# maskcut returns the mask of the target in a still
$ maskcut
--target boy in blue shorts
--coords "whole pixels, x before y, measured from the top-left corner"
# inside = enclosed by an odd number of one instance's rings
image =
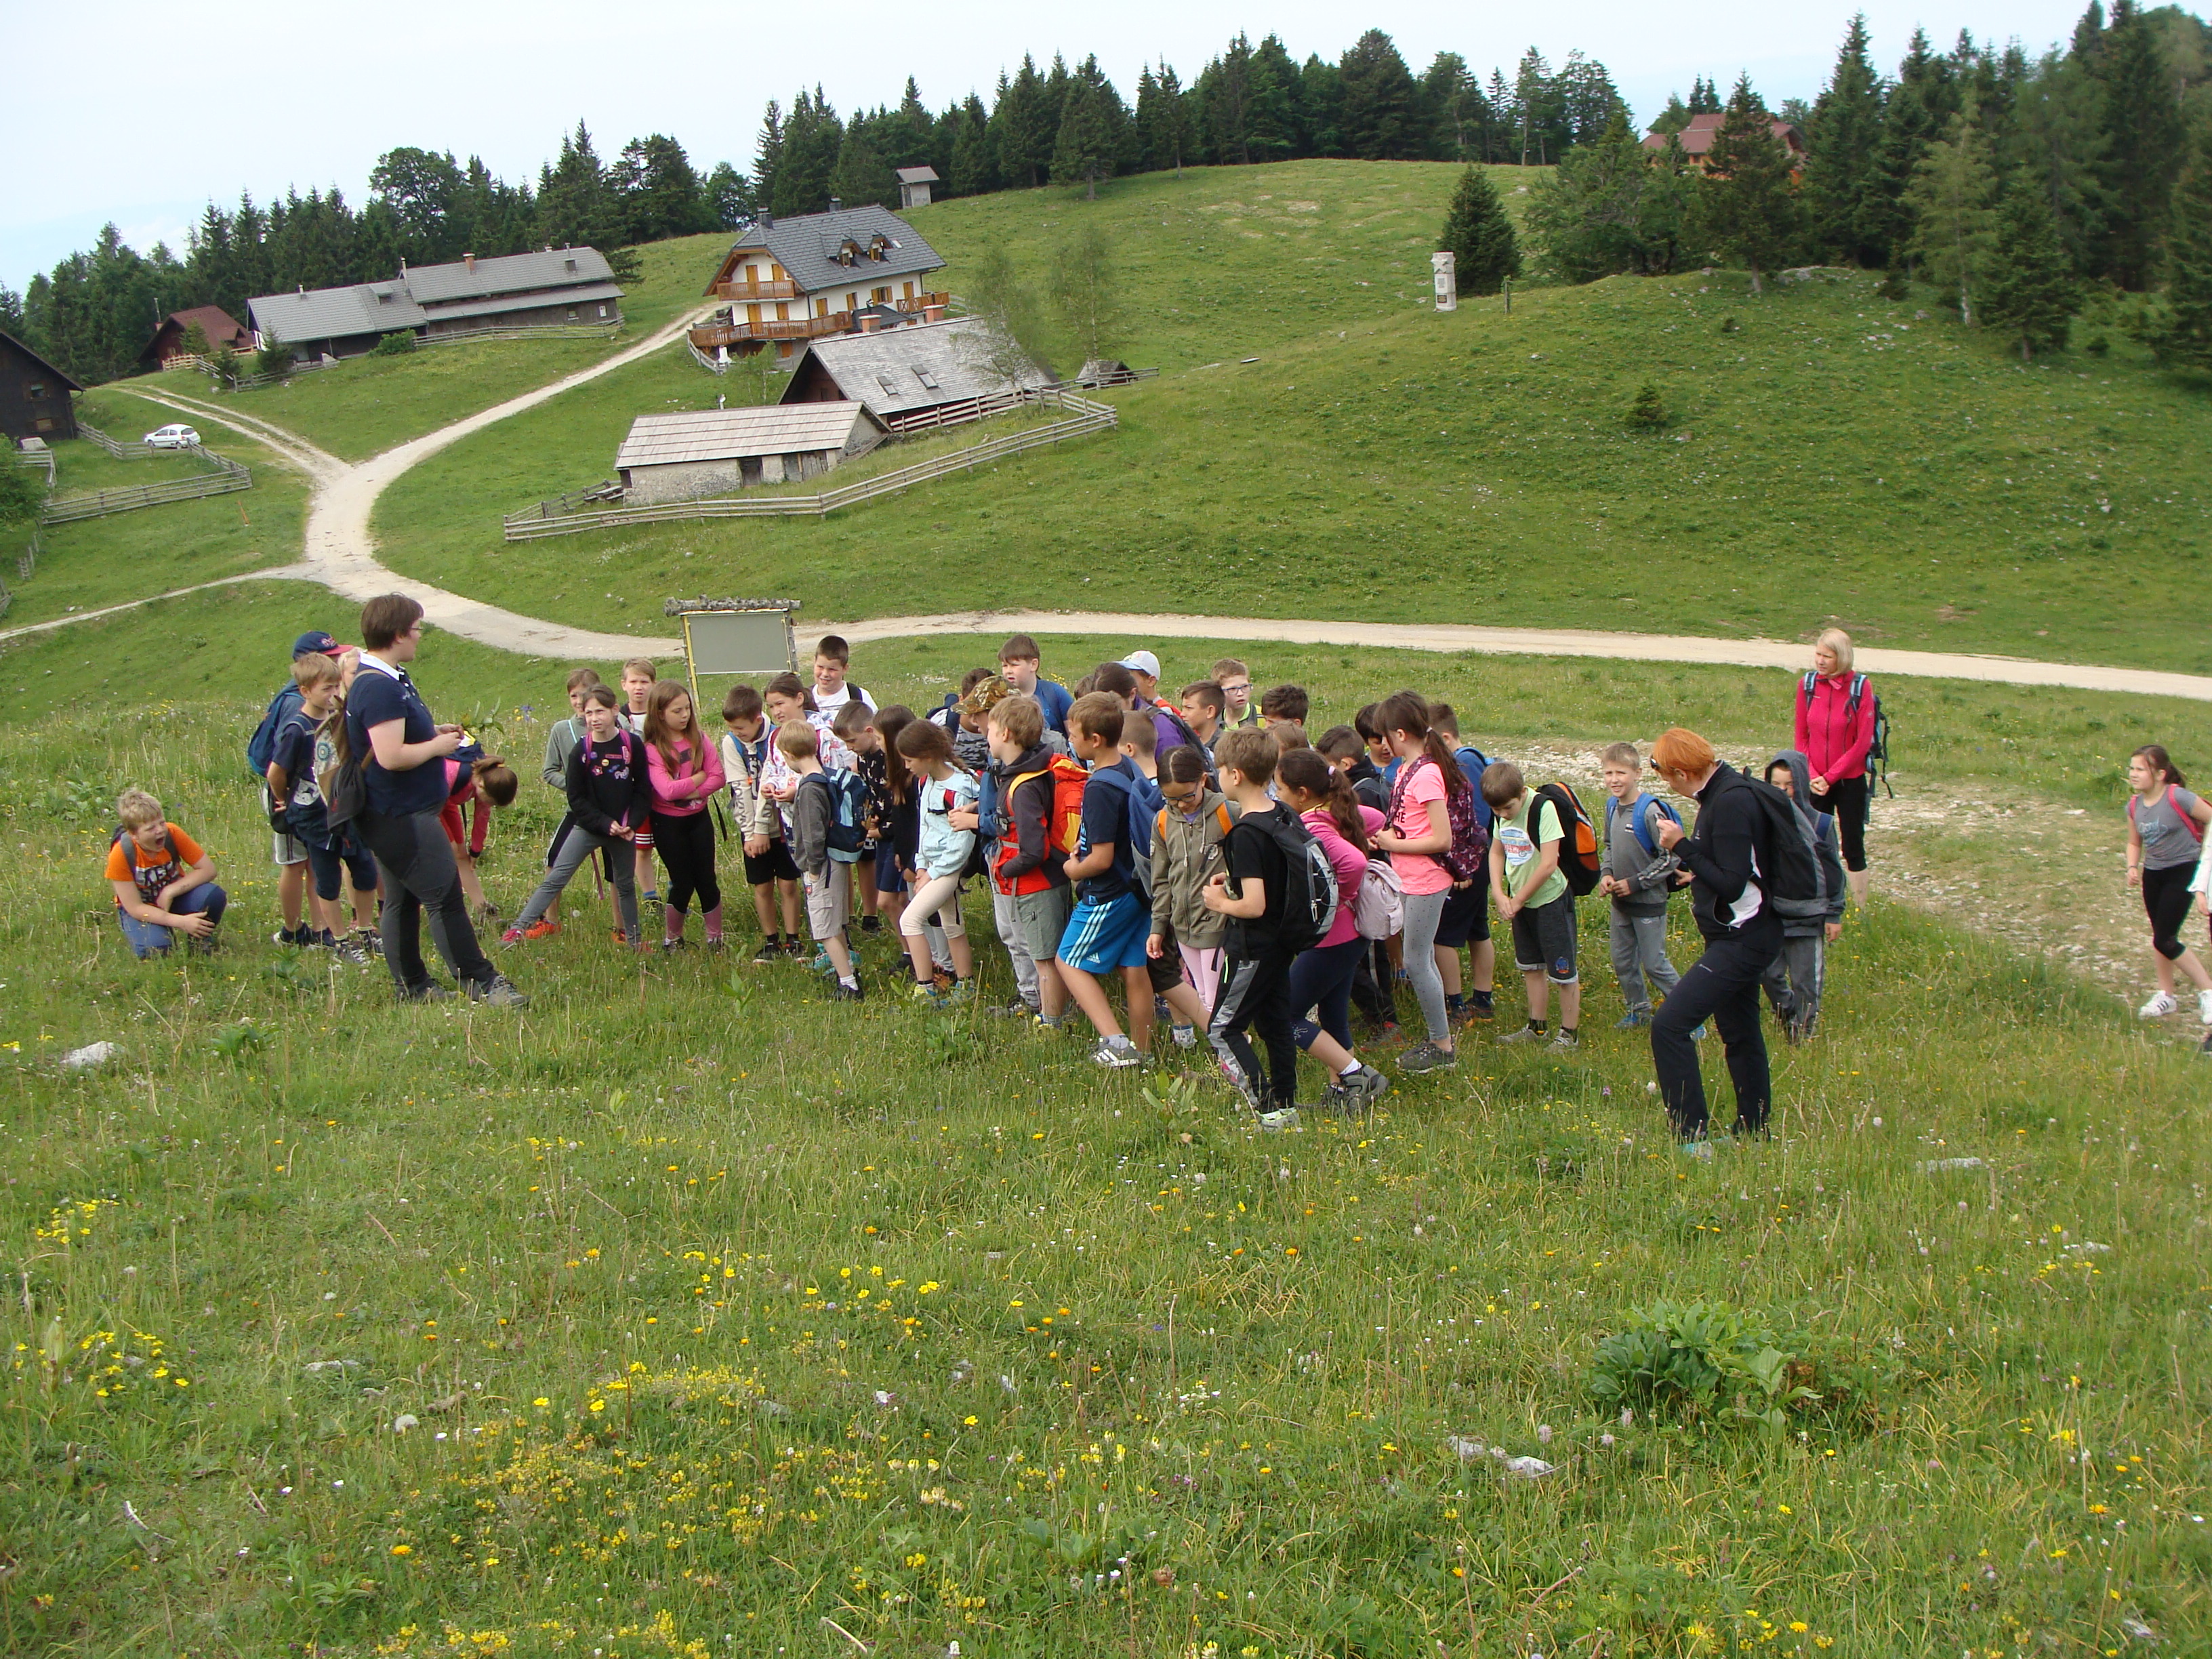
[[[1126,706],[1112,694],[1094,691],[1075,700],[1068,713],[1068,734],[1077,759],[1092,769],[1083,799],[1081,825],[1075,853],[1065,863],[1066,874],[1076,884],[1077,904],[1059,943],[1055,965],[1071,998],[1101,1034],[1094,1060],[1118,1070],[1141,1066],[1152,1033],[1153,1009],[1146,942],[1150,931],[1150,909],[1137,892],[1128,828],[1131,796],[1139,781],[1134,766],[1120,750]],[[1130,1034],[1123,1035],[1101,980],[1118,969],[1127,988]]]
[[[310,653],[295,660],[294,675],[302,701],[286,718],[276,736],[265,778],[275,805],[273,820],[304,850],[312,880],[310,920],[298,931],[295,943],[328,949],[352,965],[367,965],[371,956],[364,939],[377,939],[375,904],[380,880],[374,860],[344,826],[331,826],[318,777],[336,758],[335,742],[320,731],[339,693],[342,674],[337,661],[328,656]],[[354,929],[349,933],[342,903],[342,874],[351,875],[354,889]]]

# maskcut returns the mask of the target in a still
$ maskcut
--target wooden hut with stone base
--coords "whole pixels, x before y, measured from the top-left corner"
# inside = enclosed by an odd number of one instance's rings
[[[647,415],[637,417],[615,459],[626,502],[654,506],[734,493],[747,486],[799,481],[817,477],[875,447],[887,434],[884,423],[856,400]]]

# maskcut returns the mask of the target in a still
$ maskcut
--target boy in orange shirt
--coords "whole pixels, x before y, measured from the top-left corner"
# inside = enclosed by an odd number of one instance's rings
[[[198,844],[166,817],[161,802],[143,790],[128,789],[117,800],[121,827],[112,842],[105,872],[114,890],[118,924],[138,959],[168,951],[174,934],[184,933],[191,948],[204,953],[216,949],[216,931],[228,902],[225,891],[214,883],[215,863]]]

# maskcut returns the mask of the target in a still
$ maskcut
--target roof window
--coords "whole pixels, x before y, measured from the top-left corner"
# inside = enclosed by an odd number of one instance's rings
[[[926,369],[916,368],[913,371],[924,387],[933,390],[939,389],[939,383],[934,375]]]
[[[878,374],[876,377],[885,395],[895,398],[900,395],[899,387],[888,374]]]

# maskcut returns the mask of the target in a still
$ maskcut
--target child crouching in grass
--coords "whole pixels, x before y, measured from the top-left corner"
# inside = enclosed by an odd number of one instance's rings
[[[949,1000],[964,1000],[973,995],[974,962],[960,907],[960,884],[976,843],[976,831],[955,825],[952,814],[973,812],[979,788],[975,775],[954,764],[952,739],[941,726],[915,720],[898,731],[897,753],[906,763],[920,814],[915,871],[920,884],[903,908],[899,923],[915,977],[916,995],[942,1005],[949,997],[939,988],[925,927],[933,919],[942,929],[955,970]]]
[[[227,904],[227,894],[214,880],[216,867],[210,856],[179,827],[167,820],[161,803],[148,793],[132,787],[119,794],[117,809],[120,827],[112,842],[105,871],[114,891],[118,924],[138,959],[167,952],[176,933],[185,935],[189,949],[208,953],[216,948],[216,931]]]

